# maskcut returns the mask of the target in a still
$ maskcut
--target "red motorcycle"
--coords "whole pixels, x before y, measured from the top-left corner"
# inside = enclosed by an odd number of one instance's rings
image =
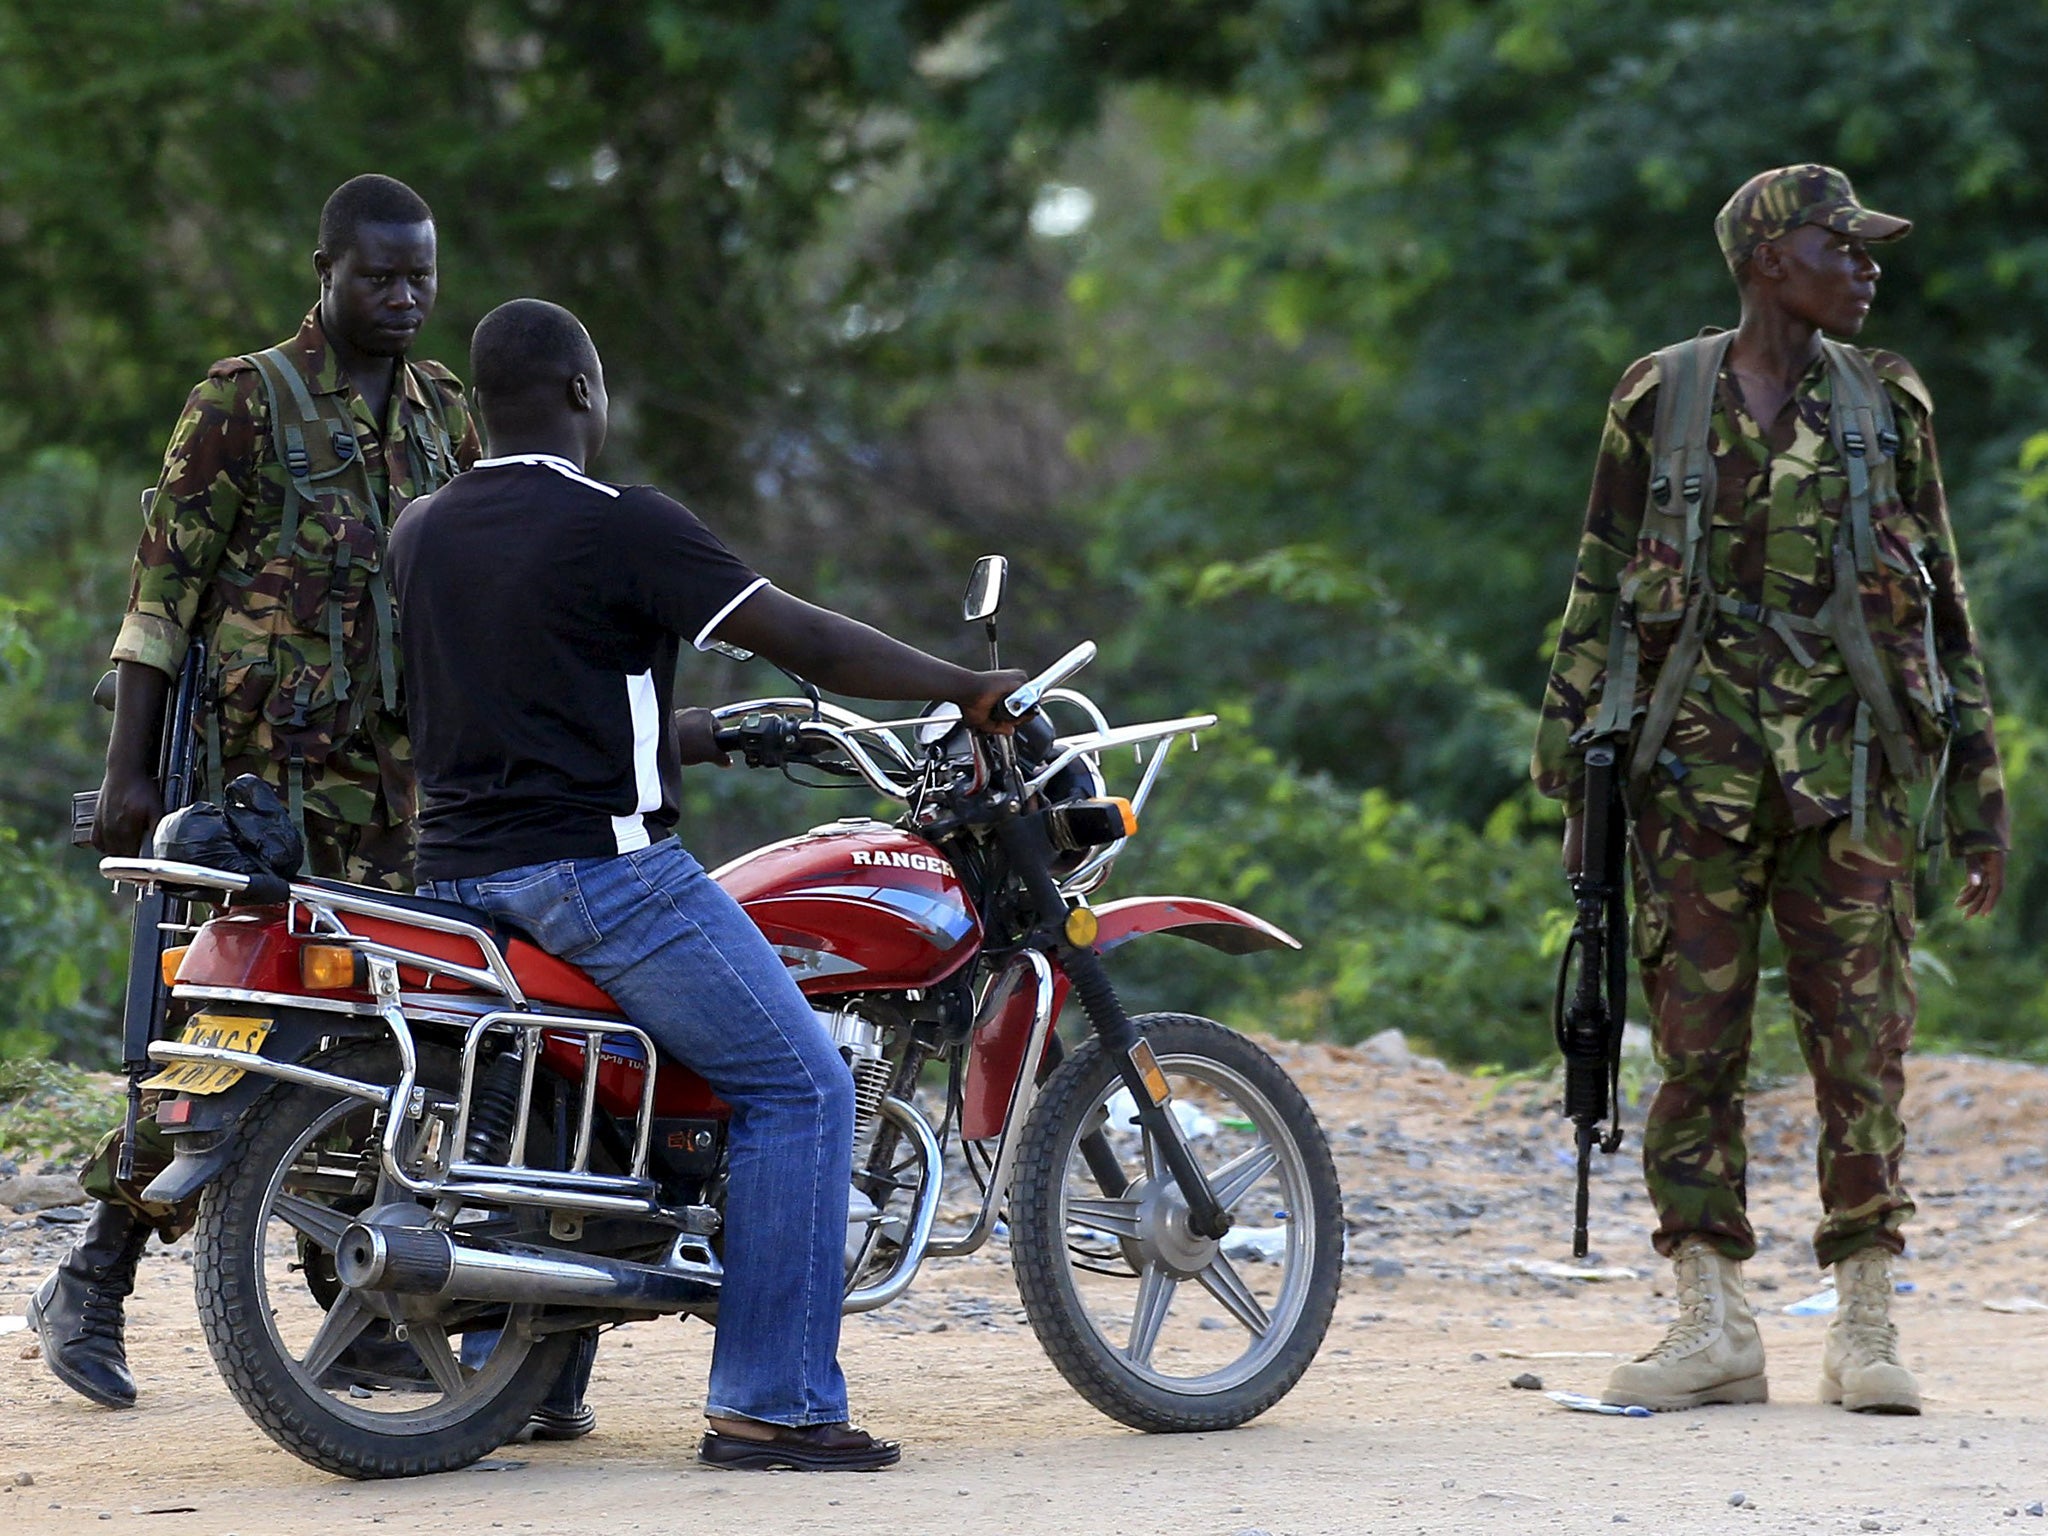
[[[715,872],[783,956],[853,1073],[858,1101],[845,1308],[868,1311],[900,1297],[927,1260],[970,1254],[1005,1228],[1024,1310],[1057,1369],[1104,1414],[1145,1431],[1207,1431],[1244,1424],[1288,1392],[1320,1346],[1334,1306],[1343,1252],[1342,1202],[1326,1141],[1304,1096],[1268,1054],[1217,1022],[1177,1012],[1128,1017],[1100,958],[1135,937],[1170,931],[1235,954],[1298,945],[1253,915],[1199,898],[1132,897],[1094,906],[1175,741],[1214,724],[1213,715],[1113,728],[1089,699],[1060,685],[1094,655],[1084,644],[1015,695],[1016,737],[980,736],[947,705],[915,720],[875,722],[808,698],[759,700],[721,710],[720,742],[749,761],[854,782],[903,807],[895,822],[847,818],[741,857]],[[319,880],[279,880],[151,859],[107,859],[105,874],[222,906],[165,957],[174,1037],[153,1042],[159,1121],[178,1151],[151,1198],[204,1193],[193,1243],[199,1313],[212,1354],[237,1399],[269,1436],[310,1463],[350,1477],[401,1476],[465,1466],[511,1437],[553,1383],[579,1330],[668,1314],[717,1315],[727,1108],[579,972],[472,908]],[[1127,801],[1105,794],[1100,758],[1150,743],[1151,760]],[[970,585],[967,618],[994,626],[1004,563],[989,556]],[[1071,993],[1087,1025],[1068,1042],[1055,1029]],[[972,1205],[964,1228],[938,1227],[947,1194]]]

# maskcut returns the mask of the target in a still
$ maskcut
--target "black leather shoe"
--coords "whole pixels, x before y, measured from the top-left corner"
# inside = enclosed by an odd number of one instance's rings
[[[728,1469],[874,1472],[896,1464],[900,1458],[899,1442],[878,1440],[865,1431],[844,1422],[804,1427],[760,1425],[767,1433],[762,1439],[708,1430],[699,1446],[699,1460],[707,1464]]]
[[[140,1258],[152,1228],[127,1207],[95,1203],[91,1217],[67,1256],[39,1288],[26,1309],[26,1322],[40,1339],[43,1358],[61,1382],[94,1403],[116,1410],[133,1406],[138,1392],[125,1357],[123,1304],[132,1291]]]

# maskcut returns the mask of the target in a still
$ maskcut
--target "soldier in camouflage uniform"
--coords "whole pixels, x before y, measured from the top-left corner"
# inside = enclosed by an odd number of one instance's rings
[[[402,182],[363,175],[339,187],[323,208],[315,260],[321,298],[293,338],[266,352],[217,361],[192,393],[172,433],[137,553],[128,610],[113,650],[118,692],[94,839],[102,853],[134,855],[163,811],[153,771],[167,692],[193,636],[207,643],[203,788],[214,795],[235,774],[254,771],[281,789],[302,821],[312,874],[410,891],[414,786],[397,688],[397,650],[383,563],[388,529],[405,508],[472,463],[481,450],[457,380],[443,365],[405,356],[436,300],[436,236],[429,207]],[[170,1162],[169,1152],[148,1116],[139,1121],[132,1182],[117,1181],[118,1130],[103,1142],[83,1175],[97,1206],[77,1245],[38,1292],[29,1313],[54,1373],[81,1394],[108,1407],[129,1407],[136,1394],[122,1344],[122,1308],[150,1230],[171,1241],[190,1226],[195,1200],[172,1207],[145,1201],[139,1192]]]
[[[1913,1206],[1901,1183],[1903,1060],[1913,1027],[1914,838],[1908,780],[1936,779],[1930,829],[1965,858],[1964,913],[1988,914],[2001,892],[2008,819],[1988,693],[1969,618],[1936,458],[1930,392],[1906,360],[1881,350],[1830,360],[1821,335],[1855,336],[1869,311],[1879,270],[1868,246],[1905,235],[1907,221],[1861,208],[1842,173],[1810,164],[1763,173],[1735,192],[1715,223],[1719,242],[1742,292],[1742,318],[1710,387],[1708,505],[1696,508],[1695,570],[1665,534],[1671,486],[1656,475],[1659,392],[1679,389],[1677,364],[1646,357],[1626,370],[1610,402],[1571,595],[1549,681],[1533,766],[1539,788],[1567,803],[1566,864],[1576,869],[1583,804],[1579,746],[1600,720],[1635,732],[1630,779],[1637,948],[1663,1080],[1644,1127],[1644,1167],[1659,1222],[1652,1241],[1677,1267],[1680,1319],[1656,1349],[1614,1371],[1606,1401],[1665,1409],[1766,1399],[1762,1345],[1741,1289],[1740,1265],[1756,1248],[1745,1210],[1744,1089],[1762,922],[1767,908],[1784,945],[1786,982],[1820,1117],[1818,1263],[1834,1267],[1841,1302],[1824,1354],[1822,1399],[1862,1411],[1918,1413],[1917,1385],[1898,1359],[1890,1270]],[[1900,739],[1876,753],[1838,612],[1858,613]],[[1882,388],[1893,427],[1878,431],[1879,475],[1831,411]],[[1660,741],[1642,742],[1667,658],[1679,670]],[[1857,535],[1850,508],[1860,494],[1871,558],[1858,565],[1835,546]],[[1849,605],[1828,601],[1845,570],[1856,587]],[[1635,680],[1626,697],[1604,697],[1615,676]],[[1844,381],[1850,364],[1875,375],[1867,386]]]

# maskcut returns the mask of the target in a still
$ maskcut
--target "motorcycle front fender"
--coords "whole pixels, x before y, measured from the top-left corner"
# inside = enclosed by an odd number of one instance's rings
[[[1115,901],[1094,909],[1099,924],[1095,950],[1104,955],[1129,941],[1148,934],[1170,932],[1235,956],[1275,949],[1301,949],[1301,943],[1285,931],[1255,915],[1223,903],[1192,897],[1138,896]]]
[[[1300,942],[1275,925],[1227,904],[1198,898],[1142,896],[1123,899],[1094,909],[1099,924],[1095,950],[1105,954],[1133,939],[1152,933],[1174,933],[1236,956],[1274,949],[1301,949]],[[970,1046],[961,1117],[961,1135],[970,1141],[999,1135],[1017,1076],[1026,1069],[1025,1057],[1032,1018],[1039,1001],[1037,985],[1021,973],[991,999]],[[1051,1009],[1056,1020],[1068,994],[1069,978],[1053,956]]]

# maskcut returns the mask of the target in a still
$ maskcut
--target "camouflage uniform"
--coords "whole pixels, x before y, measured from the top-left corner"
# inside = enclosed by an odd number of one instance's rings
[[[403,718],[386,706],[385,656],[396,667],[395,635],[379,645],[378,592],[388,529],[406,506],[476,460],[480,445],[456,378],[439,363],[418,360],[401,367],[383,423],[375,421],[329,349],[316,308],[281,350],[312,398],[344,397],[354,442],[332,445],[361,464],[317,482],[315,497],[296,506],[291,547],[280,548],[293,477],[279,449],[259,369],[245,356],[218,361],[191,394],[171,436],[136,557],[128,609],[111,656],[176,675],[192,634],[209,645],[205,779],[209,794],[240,772],[256,772],[289,793],[296,779],[313,874],[410,891],[415,794]],[[147,1118],[138,1137],[134,1184],[124,1188],[113,1178],[117,1133],[104,1142],[85,1171],[87,1193],[137,1209],[171,1238],[189,1222],[189,1212],[142,1204],[134,1194],[168,1163],[169,1154]]]
[[[1699,1233],[1732,1259],[1747,1259],[1756,1244],[1744,1211],[1743,1089],[1762,911],[1769,906],[1787,953],[1787,987],[1821,1115],[1819,1262],[1826,1266],[1875,1243],[1897,1253],[1912,1205],[1898,1181],[1904,1053],[1912,1034],[1912,848],[1904,786],[1880,769],[1863,843],[1851,837],[1851,739],[1858,698],[1843,662],[1828,640],[1801,633],[1807,666],[1767,615],[1817,616],[1833,582],[1828,556],[1844,520],[1848,482],[1828,430],[1831,378],[1818,358],[1774,423],[1753,421],[1726,366],[1717,381],[1709,441],[1719,479],[1703,553],[1713,588],[1750,608],[1713,615],[1705,649],[1638,807],[1633,839],[1637,947],[1664,1083],[1649,1111],[1644,1157],[1661,1254]],[[1984,672],[1974,641],[1939,476],[1927,388],[1901,357],[1867,353],[1891,400],[1898,435],[1896,499],[1872,505],[1881,550],[1923,560],[1931,579],[1926,599],[1883,564],[1863,596],[1874,639],[1924,752],[1941,745],[1922,648],[1922,603],[1930,604],[1938,661],[1956,691],[1946,830],[1956,852],[2005,848],[2008,818]],[[1533,765],[1538,788],[1579,812],[1583,782],[1572,736],[1592,719],[1607,672],[1610,627],[1623,579],[1638,576],[1637,625],[1643,657],[1636,701],[1647,701],[1684,602],[1678,550],[1642,537],[1659,381],[1654,357],[1628,368],[1610,402],[1572,589],[1547,690]]]

